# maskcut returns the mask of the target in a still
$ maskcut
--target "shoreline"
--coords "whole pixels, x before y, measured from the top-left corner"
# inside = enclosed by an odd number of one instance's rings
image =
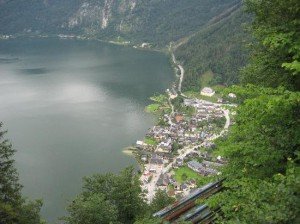
[[[16,39],[20,38],[37,39],[49,39],[53,38],[61,40],[68,40],[89,41],[96,41],[104,43],[109,44],[120,46],[134,48],[132,49],[140,50],[158,52],[165,54],[168,54],[167,49],[163,47],[159,48],[147,47],[142,47],[143,43],[132,44],[130,41],[126,41],[120,42],[112,40],[107,40],[94,37],[89,37],[78,35],[64,35],[60,34],[46,35],[25,35],[19,34],[21,35],[0,35],[0,41],[3,41]]]
[[[177,160],[184,160],[186,156],[192,153],[196,153],[195,150],[204,145],[205,141],[213,140],[226,132],[225,129],[227,129],[230,124],[229,115],[224,112],[226,119],[226,123],[223,130],[219,135],[211,136],[200,141],[200,140],[193,143],[184,142],[184,147],[179,150],[172,147],[170,149],[173,153],[175,152],[179,154],[170,156],[166,163],[163,159],[162,165],[156,166],[151,166],[150,159],[154,156],[158,155],[159,145],[164,144],[167,139],[158,141],[156,145],[149,151],[146,149],[142,150],[139,148],[133,146],[129,146],[122,149],[122,152],[128,156],[134,157],[141,172],[139,176],[141,183],[141,188],[147,191],[147,201],[150,202],[155,195],[156,190],[160,188],[157,184],[161,177],[166,175],[171,177],[171,172],[173,172]],[[169,105],[168,110],[163,112],[163,113],[160,117],[167,120],[167,128],[164,130],[178,126],[179,130],[186,132],[184,126],[174,121],[175,115],[183,111],[173,108],[176,103],[172,101],[180,96],[180,100],[194,100],[194,97],[190,98],[186,96],[182,93],[182,84],[185,72],[184,68],[176,59],[175,52],[170,43],[169,51],[146,48],[136,48],[131,45],[127,44],[110,41],[107,41],[95,38],[90,38],[86,39],[78,37],[62,38],[58,36],[50,37],[42,37],[38,36],[30,37],[20,36],[10,39],[27,38],[34,39],[32,38],[45,39],[50,38],[66,40],[98,41],[109,44],[130,47],[138,50],[155,51],[166,54],[170,57],[170,63],[174,70],[175,80],[171,83],[172,87],[171,92],[168,88],[165,92],[165,96],[164,100],[168,100],[165,105]],[[148,130],[150,130],[160,126],[156,121]],[[192,135],[199,135],[198,131],[192,133]],[[171,143],[177,143],[177,140],[172,139]],[[149,166],[147,163],[149,159]],[[213,104],[207,101],[205,102]],[[144,135],[146,137],[148,133]],[[175,134],[179,136],[177,132]],[[145,171],[148,174],[144,174]],[[155,172],[151,174],[154,170]],[[183,104],[183,102],[179,104]]]

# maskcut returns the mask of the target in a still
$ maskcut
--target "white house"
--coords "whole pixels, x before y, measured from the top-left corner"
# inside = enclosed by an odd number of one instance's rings
[[[210,97],[214,95],[215,93],[215,92],[212,88],[206,87],[204,87],[201,91],[201,95],[208,96]]]
[[[143,162],[147,162],[147,158],[148,160],[147,155],[143,155],[142,154],[141,159]]]
[[[150,47],[150,43],[142,43],[141,46],[143,48],[149,48]]]
[[[147,144],[142,141],[138,141],[140,140],[136,141],[136,146],[138,147],[142,147],[140,148],[147,146]]]
[[[231,98],[236,98],[236,95],[234,93],[230,93],[227,95]]]

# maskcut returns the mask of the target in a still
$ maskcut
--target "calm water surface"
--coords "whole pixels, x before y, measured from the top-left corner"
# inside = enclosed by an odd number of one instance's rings
[[[15,158],[21,181],[24,186],[24,194],[32,198],[43,198],[44,202],[42,213],[43,217],[52,223],[56,223],[57,217],[63,216],[66,205],[80,190],[82,177],[93,173],[116,172],[129,165],[136,165],[135,160],[121,152],[123,148],[134,143],[138,139],[143,137],[147,130],[154,122],[153,116],[144,113],[144,108],[149,102],[148,98],[155,93],[164,91],[171,84],[173,77],[173,73],[167,57],[158,53],[142,51],[90,41],[54,40],[10,40],[0,42],[0,121],[4,122],[5,128],[9,131],[8,135],[17,151]]]

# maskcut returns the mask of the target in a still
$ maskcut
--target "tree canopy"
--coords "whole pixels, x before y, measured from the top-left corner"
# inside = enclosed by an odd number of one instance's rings
[[[212,71],[213,75],[212,80],[208,81],[210,85],[222,84],[228,86],[239,82],[239,71],[247,62],[249,53],[244,43],[249,42],[250,36],[244,29],[244,25],[251,20],[251,16],[244,12],[243,7],[240,5],[232,11],[224,15],[219,15],[220,19],[213,23],[210,23],[190,38],[190,40],[176,49],[176,58],[183,63],[186,72],[182,85],[183,90],[185,91],[189,90],[198,91],[206,85],[202,80],[206,71]]]
[[[252,27],[252,32],[255,38],[255,42],[251,46],[251,60],[242,75],[241,79],[243,83],[251,83],[271,87],[284,86],[289,89],[299,91],[300,85],[300,16],[299,18],[300,4],[298,0],[289,0],[285,1],[279,0],[267,0],[263,1],[257,0],[245,0],[248,12],[253,13],[255,17]]]
[[[66,222],[70,224],[89,223],[97,223],[101,224],[110,223],[133,223],[137,218],[145,212],[145,204],[141,195],[142,192],[140,187],[140,183],[137,176],[136,176],[132,167],[128,167],[119,174],[103,174],[105,175],[98,174],[84,178],[83,190],[69,206],[67,209],[69,213],[69,216],[65,218]]]
[[[19,223],[24,224],[36,224],[43,223],[40,217],[39,212],[42,205],[42,202],[39,200],[33,202],[25,200],[21,195],[21,191],[22,187],[19,182],[19,178],[18,173],[14,165],[14,161],[13,156],[16,151],[13,148],[11,143],[5,137],[6,131],[2,131],[2,123],[0,123],[0,223],[11,224],[15,224]]]
[[[143,223],[158,224],[162,221],[152,217],[152,214],[168,205],[174,201],[174,199],[169,197],[164,191],[158,191],[155,196],[151,204],[147,204],[143,197],[143,193],[141,189],[139,180],[133,167],[129,167],[117,174],[97,174],[90,177],[85,177],[82,191],[70,204],[67,209],[69,215],[63,219],[70,224],[108,224],[112,223],[115,224],[119,223],[122,224],[126,223],[131,224],[133,223],[138,224]]]
[[[252,25],[252,31],[256,41],[251,44],[251,60],[241,74],[242,86],[233,86],[225,91],[235,93],[240,104],[237,110],[236,123],[230,130],[229,136],[218,144],[218,154],[222,155],[228,160],[228,164],[222,169],[222,174],[225,179],[224,184],[224,190],[210,199],[209,204],[214,207],[221,205],[222,214],[219,218],[220,223],[299,223],[299,208],[300,200],[299,196],[300,176],[299,158],[300,138],[300,124],[299,59],[299,14],[300,8],[299,1],[290,0],[286,1],[275,0],[275,1],[246,0],[247,10],[254,14],[254,21]]]

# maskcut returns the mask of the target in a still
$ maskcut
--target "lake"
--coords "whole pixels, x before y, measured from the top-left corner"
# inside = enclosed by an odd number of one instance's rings
[[[18,151],[15,155],[16,163],[20,176],[20,182],[24,185],[23,194],[33,199],[42,198],[44,202],[42,216],[51,223],[57,223],[57,218],[65,215],[65,207],[80,190],[83,176],[107,172],[117,172],[127,166],[133,165],[137,166],[135,159],[121,152],[124,147],[134,144],[136,140],[140,139],[155,122],[154,117],[144,112],[144,108],[149,102],[149,97],[156,93],[160,93],[170,86],[174,78],[173,71],[168,57],[160,53],[140,50],[93,41],[60,40],[56,39],[16,39],[12,40],[0,41],[0,118],[8,132],[7,137],[12,141],[14,148]]]

